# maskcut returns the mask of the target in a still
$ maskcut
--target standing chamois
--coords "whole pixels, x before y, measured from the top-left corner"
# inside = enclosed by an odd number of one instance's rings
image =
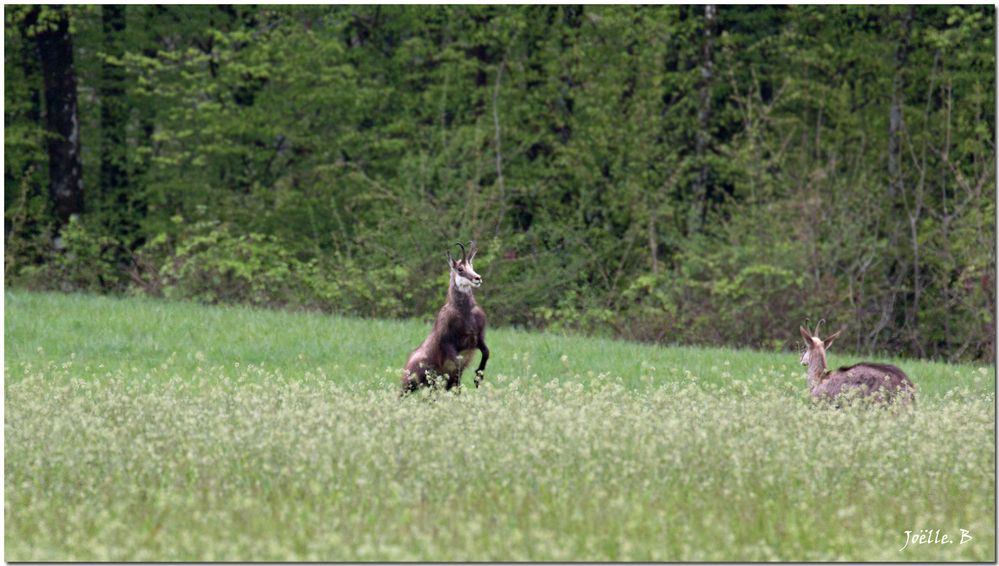
[[[448,250],[447,257],[450,273],[447,301],[438,313],[432,331],[420,346],[410,355],[402,375],[402,395],[406,394],[423,386],[431,385],[431,379],[443,378],[447,390],[460,386],[462,373],[470,361],[474,348],[480,350],[481,358],[475,377],[475,386],[479,387],[489,356],[489,350],[485,342],[486,315],[476,302],[471,289],[481,287],[482,277],[473,270],[472,261],[477,251],[476,242],[470,241],[468,253],[460,242],[456,244],[462,251],[462,259],[455,260]]]
[[[854,395],[877,402],[890,403],[897,398],[900,403],[914,402],[915,398],[915,386],[907,375],[899,368],[893,365],[872,363],[862,363],[827,372],[826,350],[843,330],[837,332],[823,340],[818,337],[818,328],[822,321],[819,321],[813,334],[804,327],[798,327],[807,347],[800,359],[801,364],[808,367],[808,384],[812,397],[817,400],[833,400],[840,396],[853,392]]]

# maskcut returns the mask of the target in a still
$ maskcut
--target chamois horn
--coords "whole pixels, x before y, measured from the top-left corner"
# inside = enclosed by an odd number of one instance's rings
[[[821,325],[826,320],[823,318],[821,319],[820,319],[816,326],[815,331],[813,335],[817,337],[818,337],[818,335],[819,329]]]

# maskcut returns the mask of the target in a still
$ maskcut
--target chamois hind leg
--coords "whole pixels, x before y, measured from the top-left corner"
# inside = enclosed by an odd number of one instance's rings
[[[421,387],[427,385],[427,371],[422,364],[415,370],[404,369],[401,381],[401,386],[400,397],[403,397],[415,391]]]
[[[458,352],[454,346],[450,344],[442,344],[442,352],[444,361],[441,374],[438,376],[438,380],[445,390],[451,390],[452,388],[460,386],[462,363]]]
[[[447,374],[445,375],[446,381],[445,386],[445,390],[449,391],[454,390],[454,394],[461,394],[461,378],[460,373],[456,375]]]

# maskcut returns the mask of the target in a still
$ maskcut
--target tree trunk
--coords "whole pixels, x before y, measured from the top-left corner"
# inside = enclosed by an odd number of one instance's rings
[[[890,107],[889,124],[888,166],[889,178],[889,195],[893,201],[901,191],[902,178],[901,167],[901,136],[904,125],[902,106],[904,102],[904,79],[902,74],[908,53],[911,22],[913,17],[914,8],[910,6],[902,18],[899,42],[896,48],[894,59],[894,75],[892,87],[892,98]]]
[[[881,302],[882,316],[878,326],[884,328],[907,326],[907,310],[904,305],[906,300],[903,293],[900,302],[897,296],[902,293],[901,288],[906,285],[906,274],[912,271],[908,268],[900,242],[905,236],[906,227],[899,221],[903,216],[902,198],[905,188],[902,169],[902,136],[905,125],[903,112],[904,98],[904,80],[903,73],[908,53],[909,33],[913,11],[911,6],[902,17],[894,57],[894,73],[889,114],[888,163],[888,198],[885,222],[889,247],[893,256],[889,265],[889,280],[895,280],[888,286],[889,290]],[[897,331],[892,331],[889,340],[896,341],[900,338]],[[871,344],[873,350],[877,344]]]
[[[698,95],[698,124],[695,141],[696,162],[699,168],[695,184],[694,201],[689,232],[693,234],[700,231],[705,221],[707,211],[709,167],[707,161],[707,149],[710,133],[712,94],[712,84],[714,75],[713,62],[713,37],[715,32],[717,9],[716,5],[705,5],[704,18],[703,38],[701,46],[700,77]]]
[[[134,232],[136,223],[131,209],[129,196],[127,127],[129,108],[126,98],[125,75],[121,60],[124,53],[125,7],[121,5],[102,5],[102,11],[105,57],[101,68],[100,103],[101,136],[100,159],[100,177],[99,181],[100,203],[106,213],[110,231],[121,245],[126,245]]]
[[[152,160],[150,156],[158,152],[153,137],[156,130],[157,109],[155,105],[147,102],[136,107],[138,125],[137,140],[137,146],[146,150],[135,163],[132,173],[132,181],[139,185],[143,184],[142,178],[150,169]],[[156,59],[160,56],[158,47],[162,41],[162,37],[157,33],[156,20],[168,18],[169,14],[164,6],[150,5],[142,7],[143,25],[147,31],[142,52],[143,56],[149,59]],[[133,194],[133,205],[139,218],[145,218],[147,207],[145,201],[140,199],[135,199]]]
[[[54,12],[54,21],[35,36],[43,77],[45,105],[45,127],[50,136],[47,146],[49,159],[50,195],[58,225],[62,226],[74,215],[82,213],[84,209],[84,193],[82,171],[77,93],[77,79],[73,62],[73,48],[68,15],[62,6],[36,7],[28,18],[37,22],[41,10],[50,10]]]
[[[650,256],[651,270],[653,274],[658,274],[659,270],[658,263],[658,247],[656,221],[656,212],[655,207],[650,207],[649,214],[649,221],[647,227],[647,232],[649,252]]]

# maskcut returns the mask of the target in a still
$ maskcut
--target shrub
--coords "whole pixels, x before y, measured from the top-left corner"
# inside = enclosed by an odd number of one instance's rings
[[[160,234],[138,251],[132,279],[146,292],[176,299],[188,299],[206,303],[238,303],[269,307],[296,306],[305,303],[317,293],[308,284],[318,279],[310,276],[316,265],[311,262],[302,262],[289,253],[276,237],[257,233],[236,234],[229,225],[215,221],[199,221],[181,228],[175,235]],[[174,217],[174,224],[182,225],[184,221],[181,217]],[[329,289],[322,289],[323,295],[332,295]]]
[[[132,271],[132,279],[138,291],[149,294],[208,303],[237,303],[271,308],[288,307],[366,316],[399,317],[408,314],[410,271],[404,266],[392,264],[367,269],[355,259],[337,254],[322,258],[301,259],[291,252],[288,245],[275,236],[253,232],[242,234],[226,223],[205,220],[186,225],[181,217],[174,217],[174,223],[180,227],[175,234],[161,233],[138,252]]]
[[[125,288],[126,283],[119,259],[121,248],[117,242],[93,224],[74,215],[57,237],[52,239],[48,230],[38,235],[25,247],[35,251],[42,263],[23,266],[13,275],[17,283],[31,289],[46,290],[98,292],[119,291]]]

